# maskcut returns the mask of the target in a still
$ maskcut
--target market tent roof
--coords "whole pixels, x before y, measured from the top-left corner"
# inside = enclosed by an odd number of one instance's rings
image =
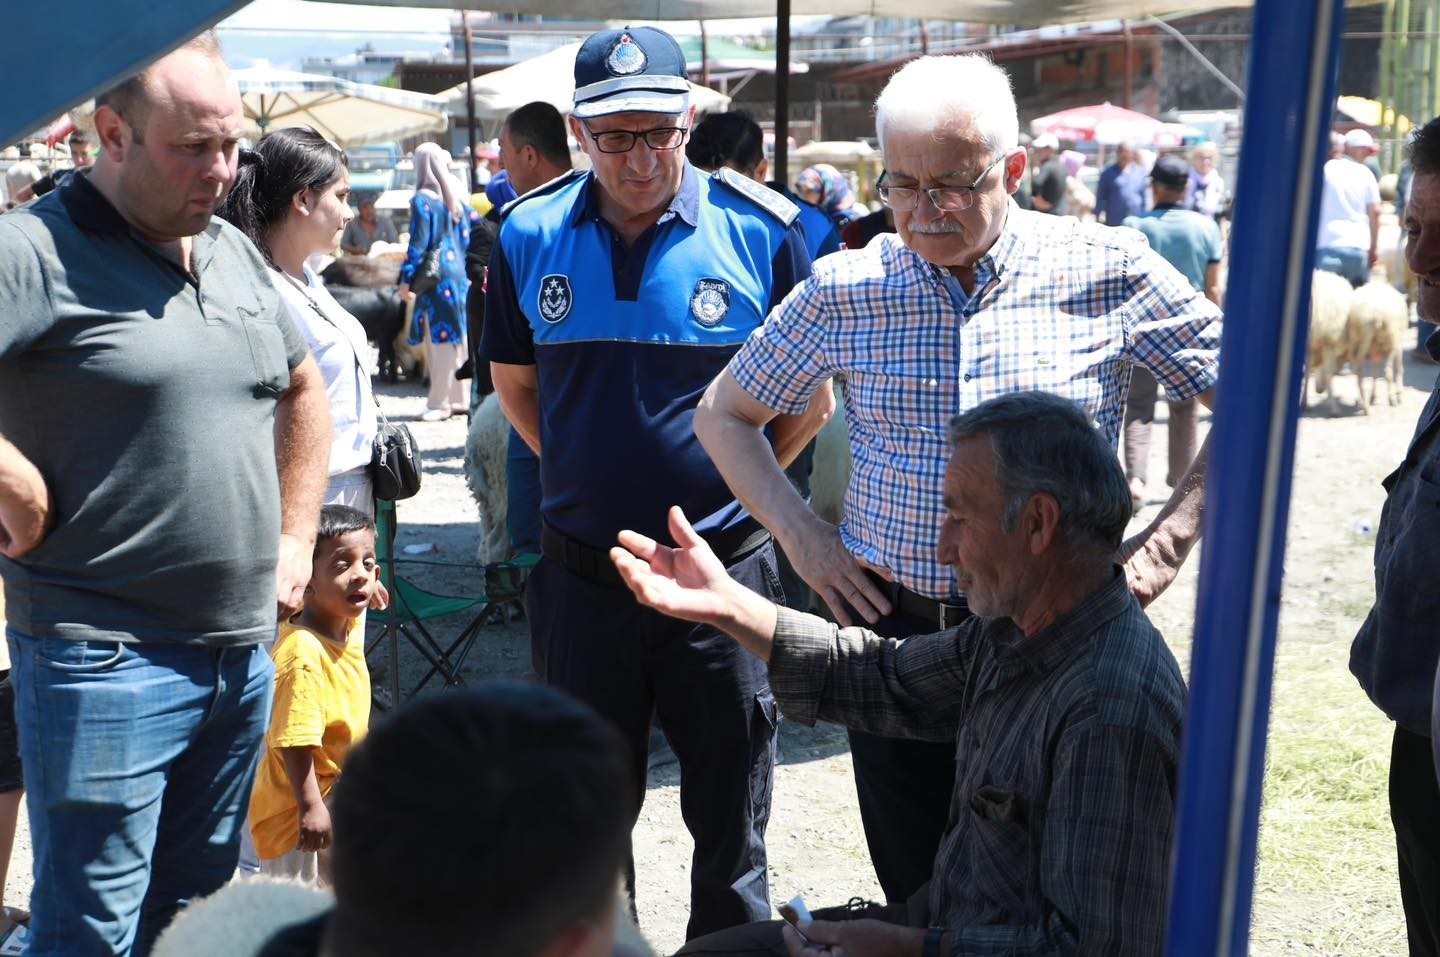
[[[568,114],[573,106],[574,83],[574,61],[581,44],[571,43],[497,71],[483,75],[471,81],[477,119],[489,121],[502,119],[515,109],[529,102],[540,100],[551,103],[563,114]],[[731,98],[711,89],[690,83],[690,99],[700,112],[722,111],[728,108]],[[463,82],[436,96],[447,102],[453,112],[464,113],[465,84]]]
[[[1180,0],[967,0],[963,4],[950,0],[790,0],[792,15],[886,16],[1034,26],[1081,21],[1169,14],[1187,10],[1252,6],[1250,0],[1229,0],[1209,3]],[[596,11],[610,20],[689,20],[776,16],[776,0],[611,0]],[[362,0],[375,5],[440,7],[552,16],[574,16],[578,8],[574,0]]]
[[[1387,125],[1395,116],[1394,111],[1383,107],[1378,101],[1356,96],[1339,96],[1336,103],[1338,113],[1354,122],[1374,128]],[[1412,122],[1403,114],[1398,116],[1397,130],[1402,136],[1410,131]]]
[[[262,66],[232,71],[241,93],[250,135],[257,136],[268,130],[308,125],[344,148],[392,141],[428,132],[442,132],[447,128],[446,101],[440,97],[343,80],[336,77],[295,72]]]
[[[10,143],[42,127],[69,108],[95,95],[242,7],[248,0],[187,0],[183,3],[158,3],[153,0],[74,0],[60,17],[47,4],[17,3],[8,11],[7,35],[15,39],[6,62],[10,75],[24,80],[0,85],[0,144]],[[1170,13],[1180,10],[1249,5],[1248,0],[1221,3],[1178,0],[972,0],[960,5],[951,0],[791,0],[791,14],[903,16],[1023,25],[1035,25]],[[776,16],[776,0],[612,0],[604,5],[603,15],[611,19],[664,20]],[[578,8],[574,0],[335,0],[386,6],[414,6],[572,17]]]

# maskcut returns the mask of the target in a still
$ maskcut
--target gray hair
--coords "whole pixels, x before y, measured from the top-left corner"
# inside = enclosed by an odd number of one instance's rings
[[[1004,70],[980,54],[924,56],[911,61],[892,76],[877,98],[875,105],[877,136],[883,152],[887,128],[906,127],[913,130],[935,130],[966,121],[974,123],[991,154],[1001,154],[1014,149],[1018,143],[1019,130],[1017,111],[1010,79]]]
[[[967,438],[988,436],[995,459],[996,479],[1006,504],[1000,521],[1005,532],[1014,532],[1023,507],[1035,494],[1048,494],[1059,504],[1059,525],[1071,549],[1118,550],[1132,513],[1131,496],[1116,454],[1076,403],[1046,392],[1015,392],[986,401],[951,420],[950,439],[952,446]]]

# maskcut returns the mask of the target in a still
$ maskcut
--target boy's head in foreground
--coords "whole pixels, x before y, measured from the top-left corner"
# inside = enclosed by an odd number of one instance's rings
[[[366,957],[404,953],[454,957],[494,954],[509,957],[609,957],[614,947],[617,890],[639,801],[626,744],[610,724],[564,693],[540,685],[507,681],[416,699],[379,724],[351,754],[333,796],[335,909],[322,950],[327,957]]]

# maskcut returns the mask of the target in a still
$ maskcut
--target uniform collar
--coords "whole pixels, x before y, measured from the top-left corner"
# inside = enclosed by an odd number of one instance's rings
[[[997,663],[1006,674],[1030,671],[1040,675],[1053,670],[1088,644],[1093,633],[1107,622],[1123,614],[1134,601],[1129,592],[1127,579],[1120,566],[1114,566],[1110,580],[1068,612],[1034,635],[1026,637],[1009,621],[1006,628],[995,633],[995,655]]]
[[[698,226],[700,203],[700,191],[699,176],[688,160],[683,165],[681,185],[657,223],[663,223],[677,216],[693,228]],[[587,173],[581,185],[581,199],[575,206],[570,225],[577,227],[587,222],[603,221],[599,206],[598,191],[594,189],[595,178],[592,171]]]

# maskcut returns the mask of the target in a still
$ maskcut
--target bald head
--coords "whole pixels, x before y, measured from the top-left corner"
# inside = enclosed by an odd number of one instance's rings
[[[122,85],[98,98],[94,121],[101,150],[91,180],[131,224],[150,239],[164,243],[203,231],[235,177],[239,139],[245,126],[240,97],[213,37],[205,35],[168,54]]]
[[[108,107],[126,119],[134,129],[137,140],[143,136],[143,129],[151,106],[157,95],[164,97],[168,92],[164,89],[157,90],[155,81],[157,74],[170,72],[167,68],[178,64],[187,67],[198,65],[203,69],[226,69],[221,48],[214,34],[208,31],[192,39],[145,69],[97,97],[95,102],[97,108]]]

